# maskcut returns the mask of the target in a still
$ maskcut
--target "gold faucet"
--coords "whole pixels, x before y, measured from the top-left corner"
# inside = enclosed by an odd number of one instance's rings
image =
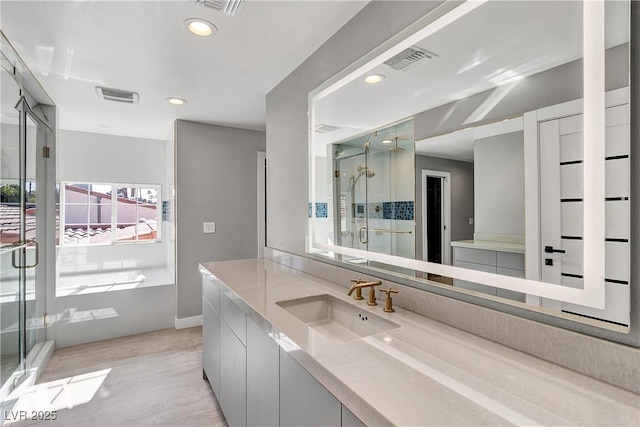
[[[353,279],[350,281],[356,283],[351,286],[349,290],[347,295],[350,296],[355,289],[356,293],[353,299],[359,300],[363,300],[362,293],[362,288],[369,287],[369,300],[367,304],[371,306],[377,305],[374,287],[383,284],[379,281],[366,282],[361,279]]]
[[[398,293],[398,291],[390,288],[388,289],[380,289],[380,292],[386,293],[387,295],[385,302],[385,307],[382,311],[389,313],[395,312],[395,311],[392,306],[392,302],[391,293]]]

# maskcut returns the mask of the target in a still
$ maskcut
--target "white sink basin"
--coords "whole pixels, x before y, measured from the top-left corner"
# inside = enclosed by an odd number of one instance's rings
[[[341,341],[349,341],[397,328],[399,325],[370,312],[331,296],[332,295],[320,295],[276,302],[278,305],[321,334],[333,339]]]

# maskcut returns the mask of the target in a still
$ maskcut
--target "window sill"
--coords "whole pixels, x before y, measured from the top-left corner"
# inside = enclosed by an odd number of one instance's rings
[[[58,279],[56,285],[56,297],[61,297],[127,290],[161,286],[173,286],[175,282],[172,272],[166,268],[156,268],[154,269],[138,269],[106,271],[99,272],[61,275]]]

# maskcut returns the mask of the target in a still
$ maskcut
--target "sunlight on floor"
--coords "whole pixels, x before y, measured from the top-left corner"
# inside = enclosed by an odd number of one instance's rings
[[[12,412],[17,414],[21,411],[25,411],[30,414],[36,411],[57,411],[63,409],[69,409],[92,401],[95,396],[100,392],[100,397],[106,397],[110,394],[107,390],[99,390],[112,369],[110,368],[84,374],[39,384],[31,386],[18,400],[12,410]],[[8,417],[4,424],[8,424],[13,421]]]

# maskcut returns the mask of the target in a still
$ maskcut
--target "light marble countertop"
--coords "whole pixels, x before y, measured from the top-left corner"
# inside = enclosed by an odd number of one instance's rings
[[[450,246],[457,247],[462,247],[475,249],[490,250],[505,252],[518,253],[525,254],[525,245],[520,243],[514,243],[497,241],[481,240],[462,240],[460,241],[452,241]]]
[[[521,425],[640,426],[640,395],[616,387],[399,308],[392,314],[383,313],[381,305],[372,307],[346,296],[346,288],[266,259],[244,260],[203,263],[199,268],[203,274],[213,276],[222,282],[221,290],[278,342],[283,348],[357,416],[368,425],[474,425]],[[280,301],[322,294],[328,294],[353,304],[363,311],[373,312],[400,325],[397,329],[346,342],[338,342],[318,333],[275,303]]]

